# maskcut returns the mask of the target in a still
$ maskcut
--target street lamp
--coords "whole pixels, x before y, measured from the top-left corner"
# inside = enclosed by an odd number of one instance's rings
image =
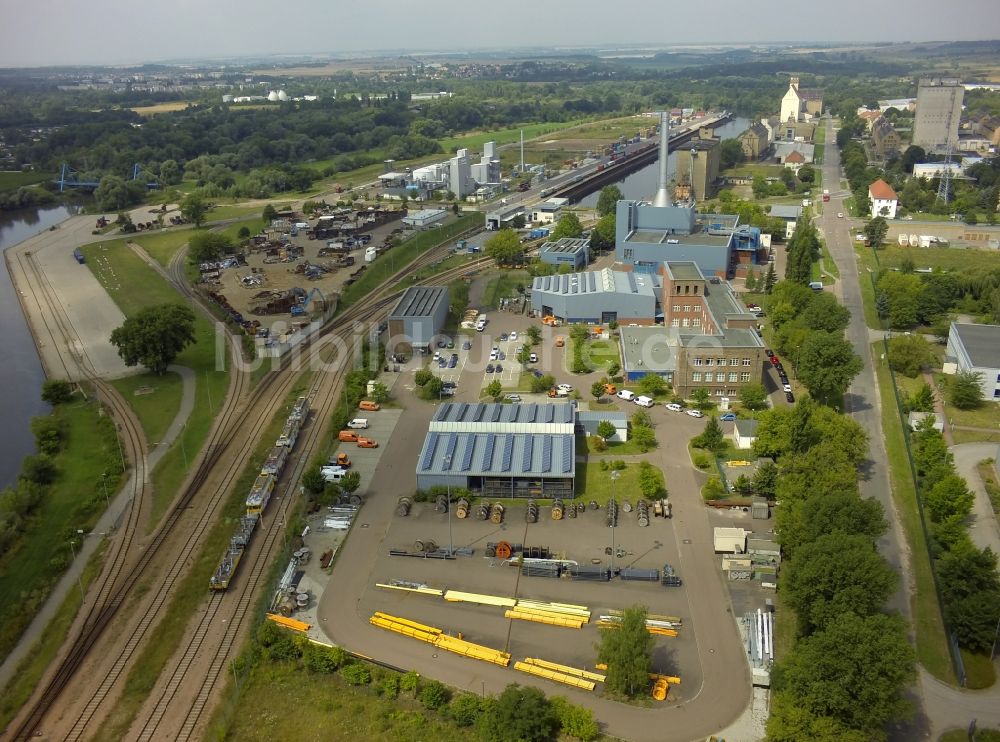
[[[77,573],[78,584],[81,594],[81,603],[84,599],[85,593],[80,572]],[[76,554],[74,544],[74,540],[72,537],[68,540],[70,545],[73,562],[75,565],[76,559]],[[83,536],[84,532],[82,529],[76,529],[76,535]]]
[[[451,509],[452,511],[451,495],[450,478],[447,487],[447,495],[448,499],[447,508],[448,519],[449,541],[449,548],[448,557],[453,556],[454,553],[452,531],[452,522]],[[452,457],[449,455],[445,455],[444,460],[445,467],[450,473],[450,469]]]
[[[106,506],[109,510],[110,506],[109,498],[106,481],[108,474],[106,469],[102,474],[101,479],[104,493],[106,501]]]
[[[615,522],[616,516],[613,514],[611,522],[609,525],[611,532],[611,552],[610,559],[611,573],[613,577],[614,571],[615,547]],[[619,472],[616,470],[612,470],[610,476],[612,480],[613,486],[619,477]],[[615,496],[612,493],[611,500],[612,507],[611,512],[615,513],[617,508]]]

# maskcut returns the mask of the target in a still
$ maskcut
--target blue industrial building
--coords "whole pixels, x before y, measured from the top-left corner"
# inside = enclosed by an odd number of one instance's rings
[[[612,321],[622,324],[653,324],[657,319],[660,279],[658,275],[604,270],[577,273],[535,277],[531,283],[531,308],[545,316],[553,316],[566,323],[607,324]]]
[[[541,247],[539,253],[539,258],[541,262],[559,267],[567,265],[574,271],[583,270],[589,262],[590,258],[589,252],[590,240],[586,238],[561,238],[561,239],[544,243]]]

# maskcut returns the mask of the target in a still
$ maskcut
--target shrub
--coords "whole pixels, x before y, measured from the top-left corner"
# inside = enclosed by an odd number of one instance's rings
[[[708,500],[718,499],[726,496],[727,492],[718,475],[711,475],[708,479],[702,490],[703,499]]]
[[[43,401],[53,406],[70,401],[73,395],[73,387],[71,383],[64,380],[55,379],[45,380],[42,386],[41,396]]]
[[[451,698],[451,692],[448,687],[433,679],[425,685],[421,690],[419,694],[419,698],[422,705],[429,710],[436,710],[441,708],[447,704]]]
[[[414,671],[409,671],[401,676],[399,680],[399,685],[400,691],[409,692],[415,696],[419,687],[419,674]]]
[[[481,700],[478,696],[467,693],[462,693],[453,698],[448,710],[448,715],[457,726],[462,727],[473,726],[482,714],[482,705]]]
[[[371,674],[369,670],[364,664],[354,663],[346,666],[341,669],[341,675],[348,684],[356,686],[366,685],[371,682]]]
[[[693,462],[696,467],[701,470],[707,469],[711,464],[711,459],[708,454],[701,451],[695,451],[693,454]]]
[[[399,684],[400,676],[395,673],[388,673],[382,680],[378,689],[380,694],[388,699],[394,699],[398,697],[399,693]]]

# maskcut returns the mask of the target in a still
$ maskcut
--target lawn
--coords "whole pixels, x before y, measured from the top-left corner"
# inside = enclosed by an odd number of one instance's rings
[[[341,297],[339,307],[343,308],[368,295],[380,284],[428,250],[449,240],[473,227],[480,215],[468,214],[447,222],[440,228],[419,232],[392,249],[379,255],[374,262],[369,265],[358,281],[345,289]]]
[[[971,690],[979,690],[991,687],[996,683],[996,674],[993,663],[988,655],[971,653],[963,649],[961,654],[966,674],[966,687]]]
[[[901,247],[897,244],[888,243],[878,249],[879,262],[886,268],[899,267],[905,258],[911,258],[915,263],[917,268],[941,268],[947,270],[974,272],[984,272],[1000,268],[1000,252],[975,249],[949,248],[921,248]]]
[[[182,228],[180,229],[171,229],[164,232],[135,234],[130,237],[132,241],[140,245],[161,265],[166,267],[177,251],[186,244],[194,232],[192,228]]]
[[[638,479],[639,467],[637,463],[627,464],[625,469],[617,472],[617,478],[613,479],[611,470],[603,470],[599,463],[588,463],[584,465],[578,464],[576,470],[576,496],[588,502],[592,500],[603,506],[614,496],[620,499],[625,492],[625,499],[636,500],[639,496],[639,483]],[[663,473],[658,469],[661,484],[663,484]]]
[[[160,441],[180,408],[183,387],[180,375],[172,372],[159,376],[146,373],[114,380],[110,382],[128,402],[138,417],[151,447]],[[135,391],[141,389],[144,393],[136,395]]]
[[[594,366],[605,365],[613,361],[620,361],[620,356],[616,341],[595,340],[590,342],[584,352],[585,356],[585,360]]]
[[[884,349],[883,343],[874,343],[872,350],[882,403],[881,407],[882,423],[893,498],[906,536],[915,586],[915,591],[910,596],[916,639],[917,658],[932,675],[954,686],[956,680],[945,635],[940,606],[937,599],[927,543],[917,503],[915,487],[905,447],[903,425],[896,405],[889,371],[885,361],[878,360]]]
[[[248,229],[251,236],[260,233],[267,224],[263,218],[255,215],[247,219],[243,219],[232,224],[222,229],[221,233],[231,238],[234,242],[238,244],[240,240],[239,233],[244,227]]]
[[[464,742],[476,736],[467,728],[460,728],[444,720],[443,716],[426,711],[414,700],[404,695],[392,701],[376,694],[375,685],[359,687],[349,685],[337,675],[314,674],[298,670],[293,663],[272,663],[262,662],[251,671],[237,698],[224,700],[220,711],[208,726],[207,739],[270,742],[277,739],[321,739],[333,742],[353,742],[358,739],[373,742],[398,742],[402,740],[434,740],[442,742]],[[379,668],[371,668],[374,673],[384,672]]]
[[[596,457],[606,457],[613,458],[617,456],[623,456],[640,455],[644,453],[632,440],[624,442],[609,442],[605,451],[597,451],[595,447],[596,436],[577,436],[575,446],[576,455],[584,455]]]
[[[225,396],[229,383],[229,369],[216,369],[216,335],[214,325],[200,313],[195,312],[195,341],[177,356],[175,363],[192,369],[196,376],[195,405],[183,432],[152,471],[153,505],[148,527],[152,529],[176,493],[188,470],[188,465],[203,445],[215,416]],[[87,257],[87,264],[125,315],[130,316],[144,308],[166,303],[184,303],[183,298],[155,271],[127,247],[123,239],[101,245],[88,245],[81,248]],[[146,407],[145,430],[167,429],[178,408],[164,405]],[[126,399],[131,403],[140,398],[132,396]],[[162,417],[154,420],[151,416],[158,412]]]
[[[942,373],[934,373],[935,385],[945,396],[945,413],[948,420],[952,425],[986,428],[1000,432],[1000,406],[986,400],[977,408],[966,410],[958,409],[947,402],[947,385],[950,377]]]
[[[525,141],[573,127],[578,125],[581,120],[567,122],[539,123],[482,132],[473,132],[440,140],[444,153],[449,154],[460,148],[467,148],[479,153],[486,142],[494,141],[499,145],[520,141],[521,132],[523,129]],[[575,129],[572,133],[567,133],[567,136],[585,136]],[[634,135],[637,126],[633,124],[631,130]],[[617,139],[617,134],[611,139]]]
[[[120,740],[151,691],[161,672],[183,638],[188,622],[208,594],[207,585],[229,541],[238,518],[245,512],[245,498],[286,418],[292,402],[307,389],[310,372],[306,372],[297,382],[286,399],[286,404],[277,412],[264,431],[249,461],[228,495],[220,517],[209,532],[200,551],[170,602],[167,612],[153,631],[156,641],[146,642],[137,662],[127,677],[122,696],[117,702],[111,716],[105,720],[95,736],[97,740]]]
[[[0,691],[0,728],[6,727],[35,690],[42,676],[61,648],[81,605],[81,592],[74,587],[66,596],[56,613],[23,661],[18,666],[9,683]],[[102,567],[108,543],[105,539],[88,562],[81,576],[81,582],[85,591],[99,574]]]
[[[0,171],[0,191],[12,191],[24,186],[32,185],[46,180],[56,178],[53,174],[34,171]]]
[[[206,221],[218,221],[234,219],[246,219],[252,217],[259,217],[263,211],[263,207],[259,205],[253,205],[249,206],[236,204],[217,205],[208,212],[206,216]],[[273,203],[274,208],[279,211],[291,206],[291,202],[284,203]]]
[[[117,492],[121,470],[121,459],[114,426],[109,416],[100,414],[96,401],[83,402],[75,401],[56,407],[54,412],[66,425],[66,443],[55,459],[57,478],[33,514],[27,531],[0,559],[0,593],[4,598],[0,603],[0,657],[6,657],[69,564],[73,554],[68,537],[79,529],[89,532],[106,506],[104,484],[110,496]]]
[[[504,272],[498,276],[489,280],[485,288],[483,296],[483,307],[493,309],[498,309],[501,298],[510,298],[516,295],[518,286],[526,288],[530,286],[531,278],[526,271],[512,270]]]
[[[939,742],[969,742],[968,729],[964,728],[946,732],[940,737]],[[982,729],[977,728],[975,738],[975,742],[1000,742],[1000,730]]]
[[[995,472],[993,460],[988,459],[979,463],[977,466],[978,473],[982,480],[991,504],[994,514],[1000,517],[1000,483]]]
[[[873,281],[878,268],[872,253],[871,249],[857,243],[855,249],[858,256],[862,272],[859,278],[859,282],[863,303],[863,308],[866,325],[873,329],[884,329],[884,325],[875,309],[875,298]]]

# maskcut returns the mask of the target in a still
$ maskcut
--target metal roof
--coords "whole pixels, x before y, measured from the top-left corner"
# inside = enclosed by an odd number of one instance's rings
[[[542,478],[559,478],[572,477],[574,473],[575,441],[573,434],[509,434],[430,431],[426,436],[417,464],[417,475],[490,476],[509,477],[536,476]]]
[[[995,369],[1000,368],[1000,325],[982,325],[962,323],[951,323],[956,335],[974,367]]]
[[[786,219],[797,219],[801,216],[802,210],[801,206],[789,204],[775,204],[771,209],[770,216]]]
[[[534,277],[531,290],[566,295],[613,293],[621,293],[643,295],[655,297],[659,287],[658,276],[628,272],[619,272],[608,269],[558,275]]]
[[[442,287],[414,286],[407,289],[397,304],[389,315],[389,319],[400,319],[406,317],[424,317],[435,316],[436,308],[441,301],[448,302],[448,294],[446,289]]]
[[[537,404],[459,403],[448,403],[438,406],[428,428],[429,433],[492,433],[531,434],[573,434],[575,405],[569,403]]]
[[[590,238],[560,238],[559,240],[546,242],[540,248],[541,253],[549,252],[558,253],[577,253],[586,250],[589,246],[590,242]]]

